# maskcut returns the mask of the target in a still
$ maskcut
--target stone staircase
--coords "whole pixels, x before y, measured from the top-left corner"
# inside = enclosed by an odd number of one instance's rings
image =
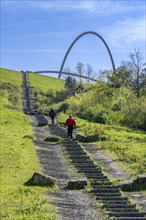
[[[60,127],[60,126],[56,124],[54,125],[48,125],[53,135],[58,135],[65,139],[63,141],[63,146],[68,157],[72,162],[79,172],[88,178],[91,182],[92,189],[91,193],[93,193],[98,201],[102,202],[102,206],[107,212],[109,216],[109,219],[126,220],[146,220],[146,212],[141,212],[136,208],[136,204],[131,204],[128,197],[124,196],[118,187],[113,184],[103,172],[99,164],[96,164],[90,157],[84,149],[76,140],[70,141],[67,139],[67,134],[66,130]],[[23,71],[23,91],[24,107],[24,111],[29,114],[33,113],[33,108],[32,108],[30,88],[27,78],[27,73]],[[49,123],[46,117],[36,112],[35,116],[38,122],[38,126],[45,126]]]
[[[109,218],[109,219],[126,220],[130,219],[131,220],[136,220],[140,219],[142,220],[146,219],[146,214],[145,212],[141,212],[136,208],[136,204],[131,204],[128,198],[129,197],[124,196],[120,189],[111,182],[108,178],[103,172],[100,166],[93,161],[88,154],[84,149],[76,140],[70,141],[66,138],[63,142],[63,146],[65,150],[65,152],[68,157],[80,173],[84,173],[82,174],[87,177],[87,179],[91,180],[92,191],[90,192],[92,193],[96,196],[96,200],[97,200],[103,203],[102,208],[106,210],[108,212]],[[56,124],[55,126],[49,127],[52,128],[52,133],[60,136],[65,139],[67,135],[66,130],[57,125]]]
[[[32,93],[31,88],[29,84],[28,77],[28,76],[27,72],[22,72],[23,89],[23,102],[24,112],[31,115],[35,115],[36,118],[38,123],[38,126],[46,126],[48,123],[48,121],[44,115],[40,114],[37,113],[39,112],[35,112],[34,109],[34,105],[33,103],[34,101],[31,96],[31,91]]]
[[[25,113],[30,113],[31,111],[31,99],[30,95],[31,97],[30,91],[30,87],[29,85],[27,72],[23,72],[22,79],[23,77],[23,105]]]
[[[62,143],[66,154],[71,161],[72,163],[77,169],[79,173],[83,173],[83,175],[87,177],[87,179],[91,181],[92,190],[91,193],[95,195],[97,200],[103,203],[102,208],[106,210],[109,216],[109,219],[126,220],[146,220],[146,214],[145,212],[141,212],[136,208],[136,204],[131,204],[128,198],[129,197],[124,196],[118,187],[113,184],[103,172],[100,166],[93,161],[83,147],[75,140],[71,141],[66,138],[67,136],[67,131],[59,126],[60,125],[54,124],[56,125],[48,125],[51,130],[52,134],[60,136],[64,139]],[[48,122],[46,118],[42,115],[35,115],[38,121],[38,126],[44,126],[48,124]]]

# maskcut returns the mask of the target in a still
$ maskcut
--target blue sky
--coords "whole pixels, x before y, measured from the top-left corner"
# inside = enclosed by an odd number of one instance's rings
[[[83,32],[88,31],[94,31],[101,35],[107,43],[112,53],[117,68],[124,59],[126,62],[129,58],[128,56],[131,51],[136,48],[141,48],[145,56],[146,51],[146,0],[107,0],[98,0],[94,1],[90,0],[86,0],[82,1],[78,0],[73,1],[69,0],[64,1],[58,0],[51,1],[47,0],[14,0],[1,0],[1,67],[20,71],[21,70],[29,70],[33,71],[46,70],[59,70],[64,56],[68,48],[75,38]],[[107,51],[102,41],[93,35],[86,35],[79,39],[72,49],[65,63],[65,67],[70,67],[71,71],[74,72],[77,62],[81,62],[85,65],[90,64],[97,73],[101,69],[112,69],[111,62]]]

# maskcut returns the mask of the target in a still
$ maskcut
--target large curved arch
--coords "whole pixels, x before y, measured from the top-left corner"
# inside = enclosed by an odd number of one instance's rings
[[[85,32],[79,35],[72,43],[68,49],[65,55],[61,66],[60,71],[58,78],[62,77],[61,76],[62,71],[66,60],[69,53],[73,46],[78,40],[80,38],[85,35],[90,34],[92,34],[100,38],[106,47],[106,49],[107,49],[111,60],[113,71],[114,73],[116,69],[115,70],[115,66],[113,58],[110,50],[106,42],[103,38],[104,37],[102,37],[97,33],[93,31],[88,31],[86,32]]]

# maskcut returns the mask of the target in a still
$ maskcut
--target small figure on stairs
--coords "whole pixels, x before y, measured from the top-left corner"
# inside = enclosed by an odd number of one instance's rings
[[[76,124],[75,120],[73,119],[72,115],[69,115],[69,117],[66,121],[65,125],[67,128],[68,134],[68,138],[72,139],[73,129],[75,128]]]
[[[51,118],[51,122],[53,126],[54,124],[54,118],[56,117],[56,113],[54,109],[52,108],[49,112],[49,117]]]

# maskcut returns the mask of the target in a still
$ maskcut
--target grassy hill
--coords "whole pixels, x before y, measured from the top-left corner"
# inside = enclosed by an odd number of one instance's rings
[[[1,103],[1,152],[0,157],[1,164],[0,168],[1,176],[1,196],[1,211],[0,218],[5,220],[12,219],[35,220],[56,219],[55,214],[55,209],[51,206],[47,205],[45,198],[42,195],[42,189],[39,187],[27,187],[23,185],[32,175],[36,171],[41,170],[36,153],[33,142],[34,136],[30,122],[29,117],[22,112],[22,88],[21,90],[22,78],[21,73],[14,71],[3,69],[1,69],[1,81],[0,85],[1,89],[0,93]]]
[[[62,90],[64,87],[64,82],[65,84],[64,80],[59,79],[48,76],[42,76],[44,75],[30,73],[29,76],[29,80],[32,87],[35,87],[35,90],[39,90],[45,92],[49,90],[58,91]]]
[[[29,75],[29,79],[30,85],[34,88],[33,90],[33,94],[32,94],[35,99],[35,102],[36,108],[40,110],[41,111],[48,111],[50,108],[51,103],[52,105],[52,99],[53,97],[53,100],[57,93],[60,97],[61,90],[62,92],[64,89],[64,87],[65,81],[60,79],[55,78],[47,76],[45,76],[37,74],[32,73],[30,74]]]
[[[95,87],[95,90],[91,90],[87,93],[78,94],[74,97],[66,98],[63,80],[57,79],[50,77],[38,75],[31,73],[29,79],[30,84],[33,88],[33,95],[36,101],[36,106],[40,111],[44,112],[49,110],[52,105],[57,110],[62,108],[62,112],[58,110],[57,121],[64,123],[70,113],[74,115],[77,123],[77,130],[83,132],[88,135],[97,133],[100,137],[105,136],[105,141],[99,140],[95,145],[95,147],[100,145],[105,151],[126,166],[130,173],[135,176],[146,171],[146,149],[145,145],[146,141],[146,134],[144,130],[133,129],[126,126],[121,126],[119,123],[123,117],[123,112],[126,119],[133,121],[128,116],[130,111],[138,122],[140,124],[145,112],[145,97],[140,98],[135,108],[134,104],[136,99],[129,91],[119,90],[120,93],[114,92],[111,100],[110,95],[110,91],[99,86]],[[38,161],[33,142],[34,136],[30,123],[30,118],[22,112],[22,90],[21,86],[22,82],[22,77],[20,72],[5,69],[1,69],[1,93],[0,91],[1,100],[1,153],[1,219],[18,219],[29,220],[44,219],[56,220],[55,211],[53,207],[46,204],[45,198],[41,196],[42,189],[39,187],[25,187],[23,184],[32,176],[33,172],[41,169]],[[101,116],[106,118],[104,125],[97,121],[101,120]],[[88,118],[90,112],[87,111],[90,106],[93,110]],[[131,104],[129,109],[126,103],[127,99]],[[96,100],[96,105],[92,102]],[[125,109],[123,104],[125,104]],[[139,114],[141,110],[141,115]]]

